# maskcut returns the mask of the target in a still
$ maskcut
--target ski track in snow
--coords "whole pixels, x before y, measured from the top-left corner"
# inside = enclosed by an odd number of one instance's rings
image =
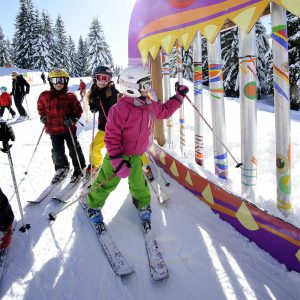
[[[154,282],[150,276],[143,236],[137,213],[131,201],[126,180],[122,180],[118,187],[109,197],[103,211],[108,230],[127,260],[133,265],[134,273],[122,279],[115,275],[107,260],[92,228],[79,203],[73,205],[57,216],[57,220],[52,223],[48,220],[48,214],[62,207],[62,204],[49,198],[38,204],[27,203],[27,199],[34,198],[50,181],[54,172],[51,157],[50,139],[48,135],[43,136],[27,175],[24,174],[42,128],[36,110],[36,101],[40,93],[47,85],[38,85],[31,88],[31,93],[27,98],[32,120],[13,125],[16,135],[16,141],[11,149],[17,181],[21,183],[19,187],[20,195],[24,211],[25,223],[30,223],[32,228],[25,234],[18,231],[21,224],[16,198],[12,196],[14,190],[6,154],[0,153],[1,187],[11,201],[18,222],[7,258],[3,278],[0,284],[0,299],[24,299],[28,300],[59,299],[161,299],[172,300],[186,299],[190,300],[209,299],[299,299],[300,291],[300,275],[294,272],[288,272],[285,267],[234,230],[231,226],[221,220],[203,203],[165,174],[174,192],[172,198],[161,205],[153,195],[152,199],[153,222],[153,231],[163,251],[170,275],[166,281]],[[91,121],[83,127],[78,124],[78,137],[87,159],[92,129]],[[70,79],[71,86],[75,92],[80,79]],[[194,132],[186,130],[187,136]],[[230,100],[230,105],[239,105]],[[200,171],[206,175],[210,172]],[[189,154],[193,149],[187,149]],[[192,160],[188,162],[192,167]]]

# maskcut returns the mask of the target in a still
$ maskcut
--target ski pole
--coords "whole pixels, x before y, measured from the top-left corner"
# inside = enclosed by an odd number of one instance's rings
[[[77,148],[75,142],[70,126],[68,126],[69,133],[72,140],[72,142],[75,152],[77,160],[77,162],[80,168],[81,172],[81,176],[83,176],[83,172],[79,158]]]
[[[27,99],[26,94],[24,97],[26,102],[28,114],[27,114],[29,118],[30,120],[31,118],[30,117],[30,113]]]
[[[220,143],[226,150],[235,162],[236,164],[236,166],[234,167],[239,168],[243,164],[242,162],[238,162],[234,156],[233,156],[231,152],[222,141],[218,136],[210,125],[203,116],[198,109],[192,102],[188,96],[189,95],[185,95],[185,96],[194,109],[195,109],[200,116],[209,128]]]
[[[39,144],[45,129],[45,127],[43,127],[42,131],[38,139],[37,143],[33,152],[27,168],[24,174],[27,175],[28,173],[28,171],[34,156],[36,152],[37,148]]]
[[[5,149],[1,149],[2,151],[7,153],[10,167],[12,177],[15,190],[19,208],[20,213],[23,226],[20,227],[19,230],[20,231],[24,233],[25,232],[31,228],[30,224],[25,224],[24,219],[24,217],[21,202],[17,185],[16,180],[13,164],[11,155],[10,150],[11,145],[8,144],[2,146]],[[4,145],[4,141],[3,143]],[[8,150],[5,150],[6,149]]]
[[[93,160],[94,154],[94,141],[95,137],[94,139],[95,125],[95,117],[96,113],[94,111],[93,115],[92,136],[92,147],[90,160],[91,166],[90,178],[91,184],[92,186],[92,180],[93,176],[92,172],[93,168],[93,162],[94,158]]]
[[[116,176],[118,175],[115,173],[112,174],[112,175],[100,183],[94,188],[90,191],[87,192],[75,199],[71,202],[66,205],[56,212],[53,212],[49,213],[49,220],[54,221],[55,221],[58,214],[59,214],[67,208],[75,203],[82,198],[86,196],[91,192],[93,192],[99,188],[101,186]]]

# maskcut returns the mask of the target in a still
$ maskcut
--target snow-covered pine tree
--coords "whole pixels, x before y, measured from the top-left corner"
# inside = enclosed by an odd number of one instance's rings
[[[92,21],[91,25],[89,29],[88,40],[88,74],[91,75],[94,68],[99,65],[105,65],[113,68],[113,61],[111,53],[108,45],[106,42],[103,29],[97,16]]]
[[[87,63],[88,53],[87,46],[87,42],[83,40],[82,36],[79,37],[77,54],[76,56],[78,75],[82,77],[83,76],[87,76]]]
[[[266,67],[267,65],[266,74],[266,85],[267,87],[266,94],[272,94],[274,93],[273,84],[274,86],[273,75],[273,56],[272,49],[270,46],[270,48],[266,54]]]
[[[32,38],[33,46],[33,51],[32,55],[30,59],[30,65],[33,67],[30,69],[41,70],[46,71],[47,69],[47,61],[46,63],[48,49],[47,48],[48,45],[45,44],[45,41],[42,28],[42,23],[39,16],[39,12],[37,9],[34,13],[32,23],[32,28],[33,34]]]
[[[68,55],[68,46],[67,39],[64,22],[63,21],[60,15],[58,15],[58,16],[55,23],[54,30],[54,47],[53,45],[54,53],[53,60],[52,62],[54,67],[63,68],[69,72],[70,68],[70,63]]]
[[[177,67],[176,50],[176,45],[175,43],[172,49],[170,54],[169,55],[169,59],[170,73],[170,77],[173,78],[177,77]]]
[[[20,8],[19,12],[16,17],[15,25],[16,29],[15,34],[13,39],[14,55],[13,59],[17,67],[28,69],[32,67],[30,64],[30,59],[33,53],[32,45],[33,45],[32,41],[33,31],[32,33],[33,28],[32,24],[33,16],[33,5],[32,0],[20,0]]]
[[[181,49],[182,62],[183,72],[183,78],[187,79],[188,80],[193,81],[193,59],[192,52],[193,50],[191,45],[188,50],[184,50],[182,46]],[[170,66],[170,77],[173,78],[177,77],[177,69],[176,48],[176,44],[174,44],[174,45],[171,52],[169,56]]]
[[[209,84],[208,64],[208,59],[207,44],[207,40],[206,38],[202,38],[202,75],[203,77],[202,84],[208,86]]]
[[[192,43],[191,45],[187,51],[182,48],[183,67],[183,78],[184,78],[192,82],[193,82],[193,48]]]
[[[78,77],[79,75],[77,62],[76,57],[76,48],[75,43],[71,36],[69,36],[68,41],[68,55],[70,64],[69,71],[70,76],[74,77]]]
[[[5,67],[12,64],[12,61],[11,56],[9,50],[9,42],[6,40],[2,30],[2,28],[0,25],[0,67]]]
[[[287,14],[288,36],[289,60],[289,71],[290,89],[290,93],[291,109],[299,110],[300,106],[300,22],[299,18],[292,14],[288,12]]]
[[[239,82],[238,76],[239,72],[239,45],[238,29],[239,28],[235,27],[222,32],[220,36],[221,42],[221,50],[223,69],[223,78],[224,92],[226,96],[235,97],[239,97],[239,86],[238,82]]]
[[[270,49],[270,45],[268,41],[268,38],[265,27],[259,19],[255,25],[256,40],[257,52],[257,75],[258,83],[257,81],[258,92],[257,90],[258,95],[257,95],[259,100],[261,94],[264,95],[268,93],[267,75],[267,71],[269,67],[267,64],[266,55]]]
[[[51,68],[51,52],[50,48],[53,43],[52,34],[52,24],[49,15],[43,11],[39,19],[39,13],[37,10],[36,15],[36,19],[34,25],[35,37],[36,41],[33,45],[34,52],[32,61],[33,69],[44,71],[49,71]]]
[[[118,65],[115,65],[114,69],[113,70],[113,75],[117,77],[123,69],[122,66]]]

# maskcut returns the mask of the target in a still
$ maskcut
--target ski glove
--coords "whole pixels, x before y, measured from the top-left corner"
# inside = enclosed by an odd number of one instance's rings
[[[189,92],[189,88],[188,87],[184,85],[180,85],[179,82],[176,82],[175,85],[175,89],[177,96],[178,94],[181,95],[183,97],[185,97],[188,92]]]
[[[44,124],[48,123],[47,122],[47,116],[45,115],[41,117],[40,116],[40,121]]]
[[[92,113],[96,113],[98,110],[98,109],[97,105],[94,104],[90,102],[89,104],[90,108],[90,110]]]
[[[116,174],[121,178],[127,178],[130,174],[130,166],[129,162],[124,160],[121,158],[114,158],[116,159],[111,159],[110,161],[113,167]]]
[[[65,116],[64,119],[64,124],[69,127],[75,124],[74,123],[74,122],[71,117],[69,117]]]

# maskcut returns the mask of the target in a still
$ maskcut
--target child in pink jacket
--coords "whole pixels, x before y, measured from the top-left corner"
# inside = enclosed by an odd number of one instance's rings
[[[106,125],[105,144],[107,149],[107,153],[103,161],[101,169],[91,188],[92,190],[98,185],[114,173],[118,175],[94,191],[89,192],[87,199],[89,218],[95,223],[103,224],[103,218],[101,210],[108,196],[117,186],[121,179],[128,177],[129,188],[134,204],[139,211],[140,218],[143,224],[150,227],[150,219],[151,215],[150,202],[151,198],[149,189],[143,173],[141,157],[152,142],[152,130],[155,119],[168,119],[181,105],[185,96],[189,89],[183,85],[176,85],[176,94],[163,104],[153,101],[147,96],[147,92],[151,89],[152,84],[149,72],[141,65],[136,65],[129,67],[122,71],[119,77],[119,81],[120,87],[124,95],[110,110]]]

